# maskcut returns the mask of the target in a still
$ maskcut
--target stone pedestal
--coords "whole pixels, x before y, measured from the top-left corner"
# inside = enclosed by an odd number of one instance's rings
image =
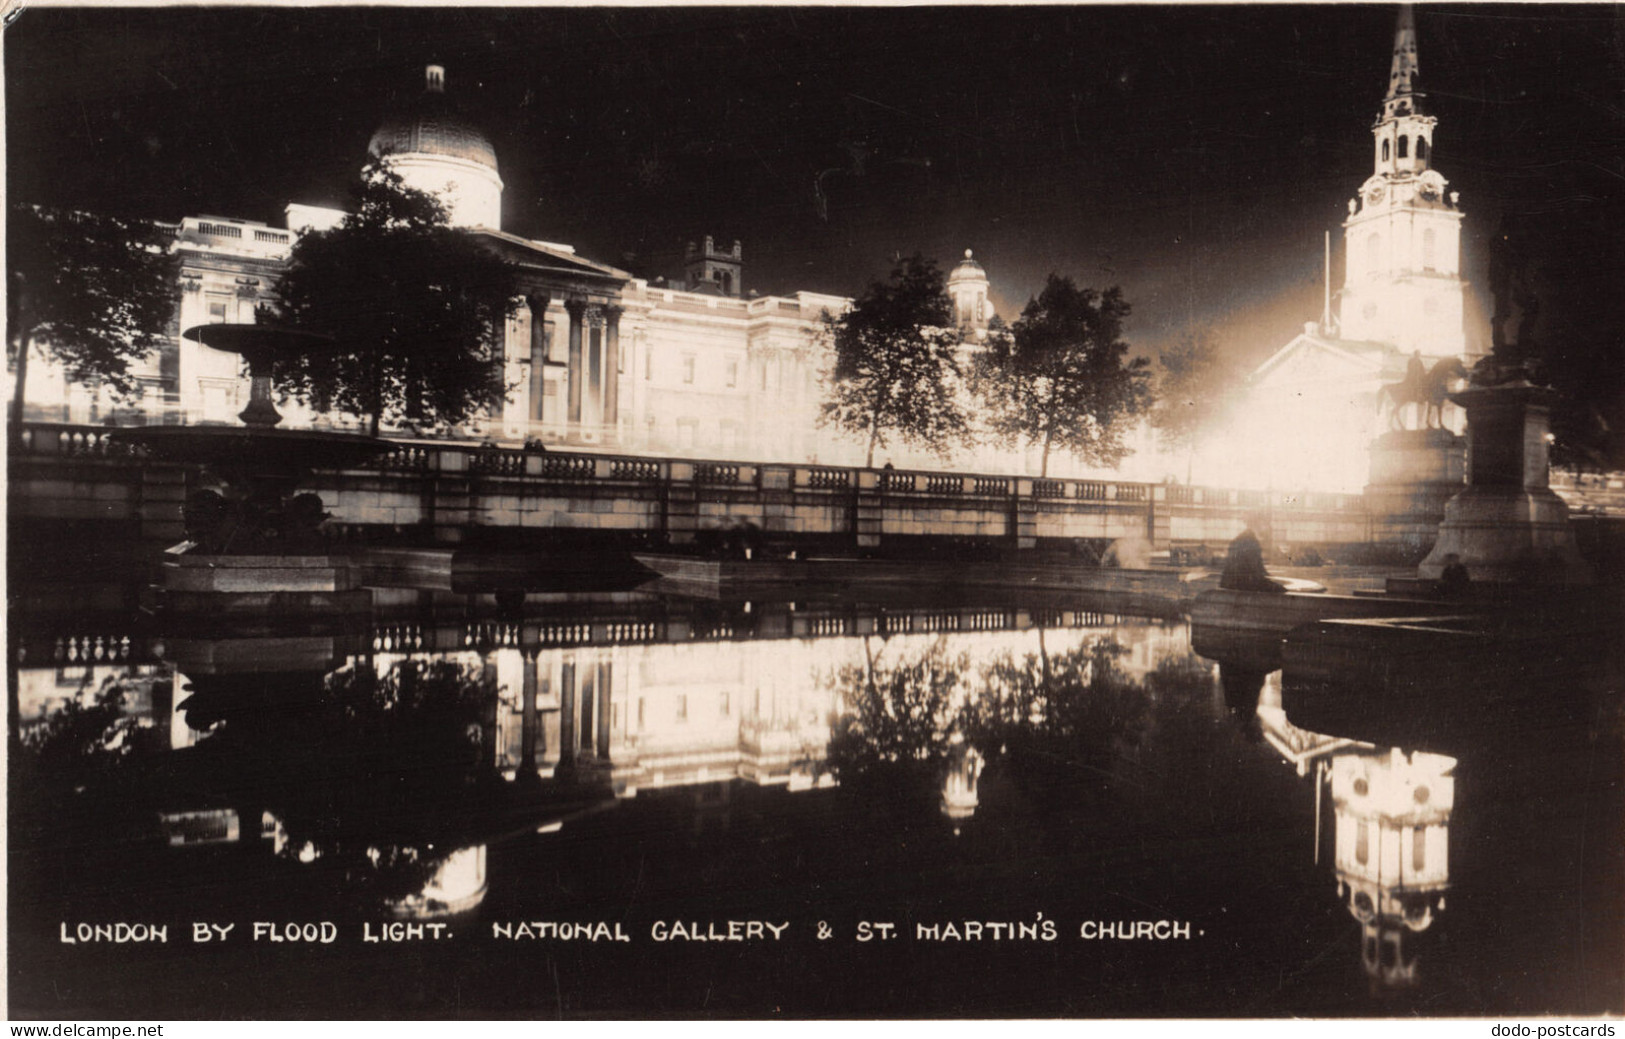
[[[1437,579],[1452,554],[1463,564],[1474,582],[1587,585],[1594,578],[1579,553],[1569,524],[1567,506],[1548,486],[1548,448],[1549,412],[1556,392],[1520,379],[1500,386],[1477,387],[1451,395],[1468,415],[1467,487],[1447,503],[1434,548],[1418,568],[1419,577]]]
[[[1435,544],[1447,502],[1463,489],[1465,474],[1465,439],[1443,429],[1390,431],[1373,441],[1370,451],[1370,482],[1363,491],[1372,524],[1371,539],[1379,544],[1398,546],[1419,556]]]

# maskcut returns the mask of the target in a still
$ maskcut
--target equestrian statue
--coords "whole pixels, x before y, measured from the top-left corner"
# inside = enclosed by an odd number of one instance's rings
[[[1459,358],[1449,357],[1438,361],[1429,369],[1425,368],[1419,351],[1415,351],[1407,364],[1406,374],[1400,382],[1383,385],[1379,391],[1379,405],[1389,408],[1389,423],[1392,430],[1403,430],[1402,409],[1405,404],[1417,404],[1421,429],[1443,428],[1442,407],[1454,382],[1467,377],[1467,372]]]

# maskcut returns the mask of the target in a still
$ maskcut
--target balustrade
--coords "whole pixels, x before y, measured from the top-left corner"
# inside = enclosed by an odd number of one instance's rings
[[[852,471],[843,469],[829,469],[819,468],[806,471],[806,486],[813,489],[845,489],[850,488],[852,481]]]
[[[719,485],[736,484],[740,481],[740,466],[723,463],[697,463],[694,467],[694,479],[696,483]]]
[[[616,459],[610,463],[610,475],[611,479],[638,481],[657,481],[663,477],[662,464],[652,460]]]

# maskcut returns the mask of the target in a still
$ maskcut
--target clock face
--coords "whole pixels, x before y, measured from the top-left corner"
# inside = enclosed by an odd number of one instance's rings
[[[1366,197],[1369,204],[1376,204],[1381,202],[1385,194],[1384,189],[1381,185],[1374,185],[1368,189]]]

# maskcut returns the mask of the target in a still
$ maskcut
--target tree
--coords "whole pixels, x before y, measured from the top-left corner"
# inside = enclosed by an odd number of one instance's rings
[[[179,281],[179,260],[170,250],[167,234],[152,222],[15,204],[8,208],[8,346],[14,355],[15,375],[11,421],[22,421],[30,354],[38,350],[60,362],[74,379],[106,385],[119,397],[130,397],[139,385],[129,365],[163,345],[175,312]]]
[[[501,331],[521,291],[517,268],[465,231],[448,226],[446,210],[433,196],[405,186],[384,160],[369,162],[355,191],[356,209],[338,227],[301,236],[279,286],[280,316],[297,327],[334,336],[334,348],[280,359],[275,372],[280,385],[321,412],[334,408],[369,417],[374,436],[383,420],[456,424],[504,398]]]
[[[989,408],[989,422],[995,434],[1007,442],[1024,441],[1041,446],[1041,475],[1046,475],[1051,449],[1061,446],[1093,465],[1115,466],[1129,451],[1123,440],[1124,420],[1141,412],[1151,401],[1147,360],[1127,357],[1128,345],[1121,339],[1122,324],[1130,309],[1116,286],[1101,293],[1077,286],[1069,279],[1051,273],[1040,296],[1030,300],[1009,334],[991,336],[977,363],[977,384]]]
[[[961,340],[954,323],[944,275],[933,262],[916,254],[899,262],[886,282],[874,282],[844,315],[826,318],[826,328],[834,343],[835,358],[831,399],[823,405],[823,420],[842,430],[867,435],[866,466],[873,466],[875,448],[886,446],[891,433],[910,443],[926,446],[943,455],[968,435],[968,424],[958,399],[959,371],[957,350]]]
[[[1165,449],[1187,451],[1187,484],[1190,479],[1191,458],[1197,436],[1213,426],[1222,413],[1228,399],[1241,382],[1241,372],[1220,356],[1210,328],[1188,330],[1174,345],[1160,353],[1157,402],[1151,414],[1151,423]]]

